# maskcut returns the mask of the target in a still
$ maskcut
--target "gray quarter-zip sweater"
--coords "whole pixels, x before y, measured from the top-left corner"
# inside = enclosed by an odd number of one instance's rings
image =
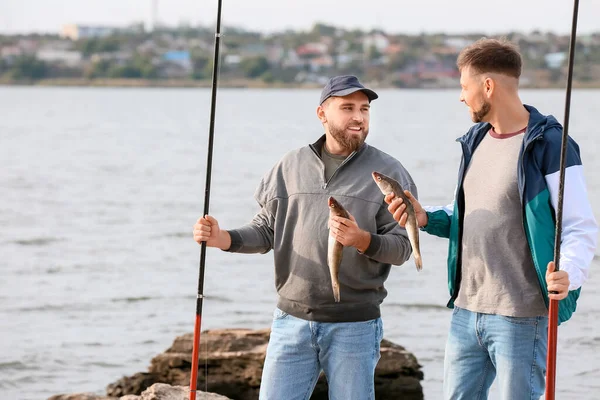
[[[255,193],[255,198],[261,208],[250,223],[238,229],[229,231],[233,243],[227,251],[242,253],[266,253],[273,248],[275,267],[275,284],[279,296],[278,307],[283,311],[302,319],[325,322],[349,322],[370,320],[380,316],[380,305],[387,294],[384,284],[392,265],[401,265],[411,256],[411,247],[405,231],[393,220],[382,195],[372,178],[371,173],[377,171],[394,178],[417,197],[417,189],[411,177],[398,160],[366,143],[358,150],[349,155],[329,179],[325,181],[324,164],[320,157],[325,140],[325,134],[315,143],[287,153],[262,179]],[[344,247],[339,276],[341,302],[334,301],[327,258],[329,208],[327,202],[329,196],[335,197],[355,218],[360,228],[371,233],[370,245],[363,254],[353,248]]]

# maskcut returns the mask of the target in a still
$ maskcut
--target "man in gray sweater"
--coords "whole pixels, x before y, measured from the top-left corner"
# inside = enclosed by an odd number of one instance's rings
[[[260,391],[260,400],[304,400],[310,397],[321,370],[325,372],[329,386],[329,398],[333,400],[374,399],[374,370],[380,356],[380,343],[383,333],[379,307],[387,293],[384,284],[392,265],[402,265],[409,257],[412,249],[405,232],[391,216],[381,193],[370,175],[374,170],[395,178],[416,196],[417,190],[411,177],[398,160],[364,142],[369,132],[370,103],[378,97],[374,91],[366,88],[353,76],[338,76],[331,79],[322,91],[317,115],[326,132],[315,143],[289,152],[263,177],[255,193],[255,198],[261,208],[250,223],[238,229],[224,231],[213,216],[203,216],[194,224],[194,240],[225,251],[241,253],[265,253],[274,250],[275,282],[279,300],[275,310]],[[329,234],[344,245],[342,262],[339,270],[340,302],[334,300],[327,258]],[[330,220],[328,202],[331,195],[349,211],[350,218],[335,217]]]

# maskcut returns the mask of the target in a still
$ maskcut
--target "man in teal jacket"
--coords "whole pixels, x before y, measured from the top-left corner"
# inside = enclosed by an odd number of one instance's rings
[[[575,310],[581,287],[587,278],[597,239],[597,226],[588,199],[578,144],[569,138],[567,154],[560,271],[554,271],[553,256],[562,128],[554,117],[543,115],[533,107],[522,104],[518,94],[518,84],[521,71],[521,56],[511,43],[483,38],[462,51],[457,62],[461,75],[461,101],[468,107],[475,125],[459,140],[463,151],[454,202],[446,207],[423,207],[411,196],[420,227],[428,233],[449,239],[448,264],[448,280],[451,298],[448,305],[453,311],[445,356],[444,393],[446,399],[486,399],[489,388],[497,375],[502,399],[538,399],[544,394],[545,382],[549,298],[560,300],[559,323],[567,321]],[[388,196],[389,210],[402,226],[405,221],[405,204]]]

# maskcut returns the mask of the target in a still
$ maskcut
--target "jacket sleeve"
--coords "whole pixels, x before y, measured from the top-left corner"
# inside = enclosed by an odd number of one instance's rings
[[[427,225],[421,228],[421,229],[429,234],[445,238],[449,238],[450,234],[450,229],[455,203],[455,199],[451,203],[445,206],[423,206],[428,216],[428,221]],[[454,198],[456,198],[456,188],[455,190]]]
[[[259,212],[254,217],[251,222],[237,229],[232,230],[228,230],[231,237],[231,247],[225,251],[239,253],[267,253],[273,248],[274,238],[274,228],[275,216],[278,203],[276,198],[269,199],[269,195],[266,189],[265,181],[263,178],[255,193],[255,198],[261,208]]]
[[[428,216],[428,224],[422,228],[422,230],[432,235],[433,235],[445,238],[449,238],[451,221],[453,212],[454,202],[444,207],[434,206],[423,206]]]
[[[588,277],[589,269],[597,243],[598,227],[588,197],[584,176],[584,169],[580,158],[578,145],[570,137],[567,148],[563,202],[563,208],[560,256],[560,269],[568,272],[570,283],[569,290],[575,290],[581,287]],[[549,145],[544,155],[545,179],[550,195],[550,199],[554,210],[558,210],[558,202],[560,171],[560,146],[558,134],[549,135]]]

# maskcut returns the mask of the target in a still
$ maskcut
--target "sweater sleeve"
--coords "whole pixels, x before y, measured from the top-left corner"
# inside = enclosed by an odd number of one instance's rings
[[[364,253],[367,257],[379,262],[395,265],[401,265],[408,260],[412,253],[412,249],[405,229],[399,226],[387,209],[387,204],[383,202],[376,216],[377,226],[377,233],[371,233],[371,241],[369,246]],[[415,198],[418,198],[417,188],[413,183],[403,186],[408,188]]]
[[[275,216],[278,202],[276,198],[270,198],[264,178],[256,189],[255,198],[260,206],[260,210],[249,223],[237,229],[228,230],[231,237],[231,247],[225,251],[239,253],[267,253],[273,248],[274,238],[274,228]]]

